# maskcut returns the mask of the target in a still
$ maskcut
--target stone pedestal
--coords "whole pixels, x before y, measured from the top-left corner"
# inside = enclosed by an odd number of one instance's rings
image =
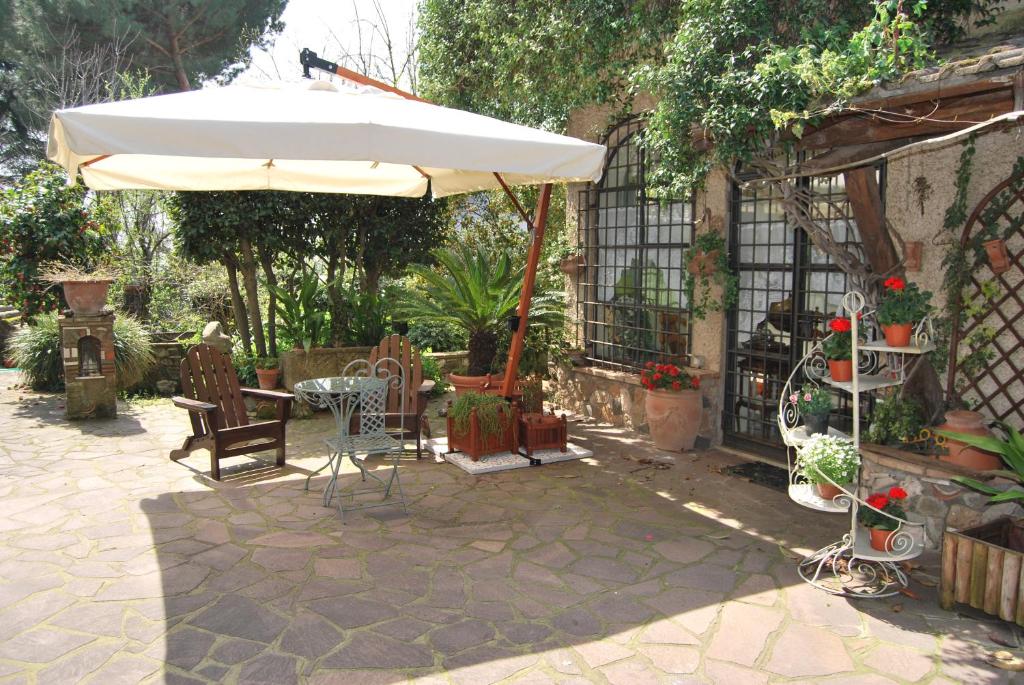
[[[92,316],[64,316],[59,320],[66,391],[66,413],[69,419],[111,418],[116,416],[117,387],[114,360],[113,329],[114,313],[105,313]]]

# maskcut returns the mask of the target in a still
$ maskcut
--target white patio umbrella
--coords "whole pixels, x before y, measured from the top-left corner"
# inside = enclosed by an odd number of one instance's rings
[[[274,190],[350,193],[418,197],[430,190],[435,197],[500,187],[495,171],[510,185],[599,180],[605,151],[603,146],[459,110],[450,109],[364,86],[351,87],[313,80],[303,84],[223,87],[59,110],[51,118],[47,155],[73,175],[80,171],[87,185],[94,189],[233,190]]]
[[[314,81],[297,85],[231,86],[58,110],[51,117],[47,156],[65,168],[73,180],[80,172],[87,186],[97,190],[148,189],[191,191],[230,190],[275,190],[369,194],[408,197],[422,197],[429,189],[435,197],[502,187],[534,233],[518,310],[520,325],[511,345],[503,394],[510,397],[524,341],[527,318],[553,182],[599,181],[606,151],[604,146],[459,110],[441,107],[339,67],[336,72],[358,86]],[[528,217],[508,185],[543,184],[535,215]]]

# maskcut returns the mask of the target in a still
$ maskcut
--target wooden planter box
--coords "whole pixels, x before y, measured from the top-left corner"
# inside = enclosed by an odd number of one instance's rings
[[[501,432],[483,438],[475,409],[471,412],[469,430],[463,434],[459,434],[455,429],[454,422],[449,412],[447,419],[448,450],[452,452],[460,451],[470,456],[473,461],[477,461],[483,456],[490,454],[507,451],[514,454],[518,453],[518,412],[514,405],[507,410],[499,411],[503,425]]]
[[[1005,517],[991,522],[958,532],[950,530],[944,532],[940,589],[940,607],[949,610],[956,603],[966,604],[1024,627],[1024,552],[1016,550],[1024,549],[1024,530],[1021,520]]]
[[[547,415],[541,413],[523,413],[519,419],[520,441],[528,457],[532,456],[534,451],[546,449],[558,449],[563,453],[567,451],[567,421],[564,414],[560,417],[553,414]]]

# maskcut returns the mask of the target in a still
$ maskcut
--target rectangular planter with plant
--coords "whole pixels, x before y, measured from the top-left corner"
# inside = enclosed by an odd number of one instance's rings
[[[502,397],[474,392],[467,392],[448,404],[447,420],[448,451],[459,451],[469,455],[473,461],[477,461],[483,456],[500,452],[518,453],[518,411],[515,405],[511,405]]]

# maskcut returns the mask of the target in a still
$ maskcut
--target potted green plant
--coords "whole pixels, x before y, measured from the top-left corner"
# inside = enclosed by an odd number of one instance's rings
[[[868,506],[861,506],[857,515],[859,522],[869,530],[871,547],[877,551],[889,552],[893,551],[893,540],[895,532],[901,525],[901,519],[905,519],[906,513],[902,504],[908,494],[903,488],[896,486],[889,489],[887,493],[874,493],[868,496],[865,501]]]
[[[254,360],[255,371],[258,381],[259,388],[265,390],[272,390],[277,387],[280,373],[279,360],[275,357],[259,357]]]
[[[997,456],[1005,464],[1005,469],[994,471],[995,475],[1007,478],[1024,487],[1024,436],[1017,430],[1002,422],[996,424],[1005,434],[1005,439],[990,435],[977,435],[953,432],[940,429],[934,430],[937,434],[966,444]],[[1010,501],[1024,501],[1024,489],[1016,488],[1002,490],[968,477],[954,477],[956,482],[991,496],[989,504]]]
[[[640,383],[645,387],[645,415],[656,448],[673,451],[693,449],[701,423],[702,415],[702,399],[699,376],[690,374],[674,364],[658,364],[650,360],[641,372]]]
[[[925,426],[924,410],[919,401],[894,394],[879,399],[875,406],[868,434],[870,442],[885,445],[901,445],[918,439]]]
[[[890,277],[884,281],[882,294],[876,314],[876,318],[884,333],[887,345],[894,347],[907,347],[910,343],[913,326],[927,316],[931,310],[930,301],[932,296],[930,292],[920,290],[916,284],[908,283],[897,277]]]
[[[438,267],[415,265],[409,269],[420,285],[406,290],[393,315],[415,323],[424,322],[453,324],[467,334],[469,359],[467,375],[450,374],[449,379],[459,396],[462,392],[487,390],[500,387],[504,376],[490,374],[497,352],[500,334],[511,316],[515,316],[526,265],[513,266],[510,255],[502,252],[495,256],[483,247],[461,243],[449,249],[432,252]],[[546,290],[538,282],[533,295],[528,322],[528,326],[561,327],[564,317],[563,296],[561,292]]]
[[[450,451],[460,451],[468,454],[474,462],[488,454],[504,451],[515,453],[518,447],[518,432],[516,407],[500,396],[470,391],[456,397],[455,401],[448,404],[447,417],[447,427],[448,445]]]
[[[837,382],[850,381],[853,373],[852,360],[852,336],[850,319],[845,317],[837,317],[828,322],[831,333],[822,343],[822,350],[828,362],[829,370],[832,379]]]
[[[808,435],[823,434],[827,435],[829,428],[829,415],[832,409],[832,396],[830,392],[816,385],[805,384],[801,390],[790,395],[789,400],[791,404],[795,405],[800,414],[806,427]]]
[[[710,230],[695,235],[693,243],[683,254],[682,260],[687,270],[683,284],[683,294],[691,309],[691,313],[695,318],[704,319],[708,313],[725,310],[735,305],[738,300],[739,285],[738,277],[730,267],[725,237],[716,231]],[[716,296],[710,291],[713,281],[722,287],[721,297]]]
[[[859,453],[853,444],[849,439],[825,435],[815,435],[801,446],[798,453],[798,466],[803,477],[809,482],[815,485],[819,496],[830,501],[844,492],[838,486],[849,488],[856,479],[860,463]]]
[[[84,269],[73,265],[53,262],[43,266],[40,276],[42,280],[62,286],[66,303],[76,316],[94,316],[102,313],[107,300],[109,287],[117,275],[111,267],[102,266],[92,269]]]

